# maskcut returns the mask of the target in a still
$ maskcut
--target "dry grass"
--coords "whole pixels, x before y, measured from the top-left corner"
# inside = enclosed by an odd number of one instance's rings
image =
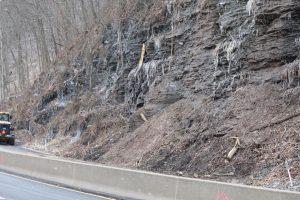
[[[201,0],[200,7],[201,11],[202,10],[207,8],[209,4],[209,0]]]

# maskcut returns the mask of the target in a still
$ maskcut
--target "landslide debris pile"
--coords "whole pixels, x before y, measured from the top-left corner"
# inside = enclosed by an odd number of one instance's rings
[[[242,0],[238,1],[222,0],[171,0],[167,1],[149,0],[137,0],[126,8],[120,20],[97,24],[90,30],[85,32],[62,57],[57,60],[51,68],[50,72],[42,74],[29,91],[9,102],[22,143],[30,147],[48,151],[62,156],[98,162],[109,165],[147,170],[164,173],[285,189],[300,190],[300,38],[300,1],[296,0]],[[237,137],[241,144],[232,152]],[[232,158],[228,159],[229,152],[233,153]]]

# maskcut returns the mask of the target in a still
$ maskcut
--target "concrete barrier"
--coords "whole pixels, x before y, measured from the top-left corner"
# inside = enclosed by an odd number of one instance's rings
[[[55,158],[47,158],[28,154],[5,152],[0,152],[0,169],[13,173],[15,173],[75,188],[115,197],[121,197],[125,199],[147,199],[170,200],[300,200],[300,193],[274,190],[261,188],[229,184],[210,181],[200,180],[164,175],[147,172],[109,167],[81,162],[77,162]]]

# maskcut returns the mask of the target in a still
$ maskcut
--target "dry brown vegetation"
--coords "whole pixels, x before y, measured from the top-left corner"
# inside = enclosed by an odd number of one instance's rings
[[[72,38],[53,60],[47,71],[43,72],[29,89],[2,104],[2,108],[12,112],[21,142],[28,147],[50,152],[60,156],[98,162],[104,164],[193,177],[296,190],[300,184],[299,153],[300,130],[299,123],[299,75],[298,60],[286,65],[280,65],[277,57],[272,60],[253,61],[257,53],[262,51],[251,41],[260,36],[240,38],[239,42],[247,41],[245,50],[250,51],[242,55],[242,50],[233,37],[237,34],[233,29],[242,30],[234,25],[240,22],[231,16],[220,18],[221,14],[227,8],[222,8],[213,1],[200,1],[178,0],[174,1],[114,0],[103,4],[96,20],[91,22],[89,27]],[[228,18],[234,22],[226,23],[228,32],[220,30],[220,21]],[[246,2],[232,1],[238,9],[232,12],[242,11],[245,7]],[[251,22],[252,18],[246,10],[238,15],[246,18],[244,23]],[[137,68],[141,55],[142,46],[145,46],[144,62]],[[265,45],[270,51],[277,48],[278,43]],[[289,187],[288,168],[293,179],[293,187]],[[243,56],[235,67],[236,55]],[[236,148],[234,138],[238,138],[241,144]],[[249,65],[257,67],[262,63],[263,67],[251,70]],[[277,51],[271,54],[277,56]],[[270,61],[270,66],[264,66]],[[156,71],[150,75],[151,70]]]

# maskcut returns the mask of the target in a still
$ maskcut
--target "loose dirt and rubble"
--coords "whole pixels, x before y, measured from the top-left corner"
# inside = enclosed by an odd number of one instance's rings
[[[60,156],[98,162],[107,165],[140,169],[169,174],[252,185],[300,191],[300,45],[296,42],[300,34],[300,2],[296,0],[257,1],[194,0],[156,1],[152,0],[132,8],[122,20],[122,54],[118,49],[118,30],[110,24],[100,31],[97,27],[81,36],[67,55],[54,63],[49,73],[40,76],[30,90],[19,96],[11,99],[6,105],[13,114],[19,139],[25,146],[53,153]],[[93,57],[92,67],[93,73],[89,73],[90,65],[86,66],[82,47],[87,40],[94,41],[95,50],[88,53]],[[89,88],[91,79],[94,87]]]

